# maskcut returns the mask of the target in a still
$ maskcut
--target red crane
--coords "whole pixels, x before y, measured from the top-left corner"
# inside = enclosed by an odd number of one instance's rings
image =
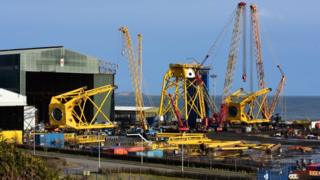
[[[181,115],[177,107],[171,94],[168,94],[170,99],[170,101],[174,111],[174,115],[175,114],[178,121],[178,130],[181,131],[187,131],[190,129],[186,126],[188,126],[186,123],[185,124],[181,118]]]
[[[280,95],[283,90],[285,83],[286,78],[284,73],[280,65],[277,65],[277,67],[279,70],[281,74],[281,79],[279,83],[275,94],[272,101],[271,105],[268,110],[268,115],[269,117],[267,118],[271,118],[272,115],[275,110],[276,107],[279,101]]]

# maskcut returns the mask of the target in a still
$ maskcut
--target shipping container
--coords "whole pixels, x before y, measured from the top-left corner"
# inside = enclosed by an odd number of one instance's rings
[[[162,158],[164,153],[163,152],[162,150],[149,150],[151,151],[137,152],[136,151],[136,155],[139,156],[142,154],[144,156],[149,157],[153,157]]]
[[[146,149],[142,146],[130,146],[132,147],[128,147],[126,148],[128,152],[140,152],[145,150]]]
[[[127,149],[122,147],[112,147],[114,148],[109,148],[103,149],[103,152],[110,154],[121,155],[127,155],[128,153]]]
[[[49,133],[45,134],[36,134],[35,139],[35,141],[36,145],[41,146],[55,148],[64,148],[64,134],[62,133]]]

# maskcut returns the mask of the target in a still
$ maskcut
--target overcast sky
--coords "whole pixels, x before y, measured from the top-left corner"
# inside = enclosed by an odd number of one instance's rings
[[[128,71],[127,61],[121,54],[122,46],[121,36],[118,28],[123,25],[127,25],[135,41],[137,32],[143,34],[143,53],[145,86],[144,93],[160,95],[162,77],[167,70],[170,63],[189,63],[194,59],[201,61],[234,10],[238,1],[232,0],[138,0],[97,0],[93,1],[75,0],[57,0],[53,1],[35,0],[22,1],[11,0],[9,1],[1,1],[0,8],[1,31],[0,36],[0,49],[21,48],[43,46],[62,45],[69,49],[100,58],[118,64],[119,68],[116,77],[119,92],[133,91]],[[249,4],[256,3],[260,13],[263,54],[267,86],[275,89],[280,79],[280,75],[276,68],[276,64],[281,64],[287,76],[287,82],[284,95],[320,95],[319,67],[320,47],[320,13],[319,8],[320,2],[316,0],[301,1],[295,0],[283,0],[245,1]],[[214,73],[218,75],[216,86],[216,93],[221,95],[225,75],[228,49],[230,42],[231,26],[229,26],[225,36],[214,53],[214,57],[210,58],[207,65],[213,65]],[[241,87],[249,87],[241,82],[241,62],[239,58],[235,75],[234,89]]]

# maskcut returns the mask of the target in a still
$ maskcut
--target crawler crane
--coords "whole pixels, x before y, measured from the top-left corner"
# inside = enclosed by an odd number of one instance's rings
[[[252,42],[252,51],[256,60],[256,64],[258,84],[258,91],[254,92],[246,93],[242,88],[234,93],[229,94],[229,90],[233,81],[234,68],[237,54],[232,52],[238,52],[238,50],[233,50],[239,48],[240,35],[233,36],[231,49],[229,55],[227,71],[224,89],[223,100],[221,113],[222,117],[222,121],[226,120],[225,121],[230,124],[256,124],[263,123],[271,121],[271,117],[274,112],[279,99],[280,94],[283,89],[285,81],[285,76],[282,70],[278,64],[278,67],[281,73],[282,77],[279,84],[273,99],[272,103],[269,107],[267,96],[271,89],[272,88],[266,88],[264,67],[262,57],[262,51],[260,35],[260,31],[258,15],[258,11],[256,5],[251,5],[250,8],[251,12]],[[237,17],[234,29],[238,29],[238,30],[232,32],[239,32],[239,26],[240,22],[236,23],[241,19]],[[244,22],[242,22],[242,26],[245,26]],[[234,44],[239,45],[234,47]],[[244,6],[246,4],[241,4]]]
[[[137,110],[136,117],[137,119],[141,124],[142,129],[145,133],[149,128],[146,119],[145,113],[143,110],[144,104],[142,92],[142,35],[138,33],[138,53],[137,57],[135,56],[131,38],[128,27],[122,27],[118,30],[122,33],[123,43],[123,52],[126,57],[127,57],[129,65],[129,68],[132,84],[134,88],[135,96],[135,101]]]
[[[212,117],[218,126],[222,127],[226,124],[256,124],[270,122],[273,114],[278,103],[280,95],[283,89],[285,82],[285,76],[280,66],[277,66],[281,73],[281,79],[274,96],[270,105],[269,105],[267,97],[271,90],[271,88],[266,88],[264,65],[262,55],[262,50],[260,32],[258,13],[257,6],[253,5],[250,6],[251,42],[251,53],[256,62],[257,77],[258,83],[258,90],[254,92],[253,89],[253,76],[252,78],[253,65],[251,65],[251,71],[250,82],[251,92],[247,92],[242,88],[233,93],[231,93],[233,82],[234,84],[234,74],[240,49],[242,44],[243,66],[241,78],[245,84],[247,79],[246,66],[246,49],[247,45],[246,34],[246,3],[239,2],[235,11],[231,42],[228,56],[227,67],[225,78],[221,104],[219,113],[212,109]],[[207,60],[210,55],[207,54],[202,64]],[[206,97],[207,101],[212,99]],[[253,64],[253,59],[250,63]]]

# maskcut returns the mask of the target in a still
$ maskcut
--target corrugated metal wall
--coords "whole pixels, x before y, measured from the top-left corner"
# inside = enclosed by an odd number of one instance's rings
[[[0,129],[5,130],[23,130],[24,126],[23,120],[24,116],[23,112],[24,110],[23,106],[12,106],[10,107],[0,107]]]
[[[62,73],[46,72],[27,72],[26,81],[26,88],[27,104],[34,106],[39,110],[39,120],[43,122],[48,122],[48,107],[52,96],[55,96],[60,94],[66,92],[85,86],[89,89],[93,89],[93,75],[91,74]],[[93,111],[91,105],[90,108],[85,111],[88,117],[92,117]]]
[[[11,54],[9,55],[4,55],[0,56],[0,87],[14,92],[19,93],[20,89],[20,55],[18,54]]]
[[[52,49],[46,50],[48,49],[39,50],[25,51],[21,53],[21,70],[26,71],[36,71],[55,72],[84,73],[94,74],[99,73],[99,63],[98,59],[88,56],[83,55],[64,48],[55,48],[57,49]],[[61,58],[63,60],[61,63]]]
[[[98,87],[103,86],[109,84],[114,84],[114,74],[95,74],[94,77],[94,87]],[[107,116],[110,117],[111,121],[115,120],[114,119],[114,92],[112,92],[111,96],[107,99],[105,104],[103,107],[103,109]],[[100,95],[96,95],[94,99],[95,103],[100,104],[104,98],[105,93]],[[100,115],[97,117],[98,121],[100,121],[104,118]],[[94,112],[96,112],[95,110]]]

